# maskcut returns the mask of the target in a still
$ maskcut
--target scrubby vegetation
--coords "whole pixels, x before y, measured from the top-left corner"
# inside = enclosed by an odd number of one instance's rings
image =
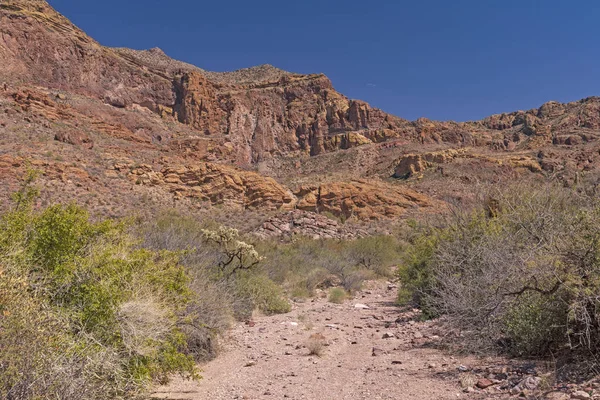
[[[171,374],[178,373],[190,378],[199,378],[196,361],[214,356],[216,349],[215,337],[230,325],[232,318],[246,316],[256,308],[272,313],[289,311],[289,306],[278,286],[255,267],[262,259],[250,245],[240,240],[236,230],[221,227],[201,229],[196,224],[184,219],[163,218],[137,229],[131,221],[93,220],[84,209],[74,204],[55,205],[42,209],[35,208],[36,194],[31,176],[15,196],[12,208],[0,217],[0,398],[13,400],[30,399],[103,399],[134,398],[145,393],[152,382],[166,382]]]
[[[328,301],[335,304],[341,304],[348,298],[347,294],[345,290],[341,288],[332,288],[329,290]]]
[[[16,195],[14,208],[0,217],[0,347],[0,399],[27,399],[46,398],[77,399],[130,398],[141,392],[151,380],[164,381],[170,373],[179,372],[191,377],[198,376],[193,358],[186,354],[184,335],[180,327],[186,318],[183,312],[192,298],[185,270],[178,263],[176,254],[168,252],[155,252],[137,247],[136,242],[126,231],[126,223],[110,221],[92,222],[86,211],[74,205],[55,205],[42,210],[34,210],[35,191],[28,184]]]
[[[199,379],[196,363],[217,356],[219,336],[236,320],[249,319],[256,310],[264,314],[286,313],[292,309],[287,297],[310,297],[319,289],[329,290],[329,301],[341,302],[359,289],[365,279],[391,277],[402,256],[404,244],[394,236],[376,236],[348,241],[311,239],[298,237],[287,243],[241,235],[237,230],[183,216],[174,212],[165,212],[151,220],[96,220],[77,204],[39,206],[33,175],[27,178],[9,210],[0,216],[0,397],[12,400],[52,398],[63,399],[119,399],[143,397],[152,384],[166,382],[173,373]],[[319,342],[313,354],[320,353],[322,346]]]
[[[566,351],[597,355],[600,348],[600,207],[596,199],[570,189],[555,186],[533,187],[518,186],[494,193],[478,208],[469,212],[455,211],[441,227],[424,227],[414,235],[399,272],[402,283],[400,302],[414,302],[420,305],[428,316],[445,315],[451,323],[462,329],[470,344],[489,348],[494,346],[518,356],[556,356]]]
[[[236,229],[216,226],[210,222],[203,223],[168,211],[152,222],[144,225],[140,233],[144,238],[144,246],[155,249],[182,252],[181,262],[186,268],[192,279],[192,286],[205,287],[210,286],[219,295],[211,312],[206,313],[221,321],[230,320],[232,316],[241,319],[248,318],[255,309],[267,314],[288,312],[291,305],[284,299],[282,289],[265,273],[262,265],[265,259],[255,248],[255,246],[244,240]],[[214,333],[221,333],[229,324],[207,324],[207,326],[218,326]]]
[[[345,241],[331,239],[323,240],[315,240],[307,238],[297,238],[289,243],[276,243],[268,241],[257,243],[257,250],[266,257],[260,267],[276,282],[280,283],[293,295],[300,297],[307,297],[312,296],[317,288],[325,289],[330,287],[339,286],[349,293],[358,291],[365,279],[374,279],[384,277],[392,277],[395,269],[400,261],[404,246],[402,242],[392,235],[381,235]]]

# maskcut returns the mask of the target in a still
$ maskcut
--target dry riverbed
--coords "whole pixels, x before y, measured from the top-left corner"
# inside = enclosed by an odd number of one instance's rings
[[[294,304],[292,313],[268,317],[262,316],[235,326],[224,341],[223,350],[218,358],[202,366],[202,380],[195,382],[176,379],[168,386],[156,388],[153,398],[174,400],[289,399],[334,399],[338,400],[373,399],[389,400],[396,399],[456,399],[545,398],[558,400],[585,398],[588,393],[578,392],[576,388],[564,388],[564,392],[544,388],[546,376],[539,365],[522,361],[456,356],[444,351],[442,343],[452,340],[449,332],[436,322],[423,322],[418,320],[418,312],[399,308],[394,304],[396,286],[381,282],[370,282],[366,289],[355,298],[340,305],[329,303],[325,297]]]

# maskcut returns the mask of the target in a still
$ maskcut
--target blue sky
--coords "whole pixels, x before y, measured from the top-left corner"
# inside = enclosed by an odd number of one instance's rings
[[[171,57],[186,61],[208,70],[225,71],[267,63],[294,72],[327,74],[338,91],[404,118],[413,119],[424,116],[433,119],[461,121],[479,119],[491,114],[537,107],[548,100],[569,101],[600,94],[598,67],[600,63],[600,2],[593,0],[385,0],[307,0],[299,1],[251,0],[208,1],[106,0],[98,2],[75,0],[48,0],[54,7],[104,45],[141,49],[160,47]]]

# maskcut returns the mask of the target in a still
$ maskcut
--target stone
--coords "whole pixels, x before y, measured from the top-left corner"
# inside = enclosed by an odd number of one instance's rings
[[[367,236],[366,232],[356,229],[351,229],[328,217],[314,212],[298,210],[298,209],[279,214],[270,218],[254,231],[255,235],[261,238],[291,238],[296,235],[303,236],[313,236],[317,238],[350,239],[358,237]]]
[[[442,164],[450,162],[464,153],[464,150],[449,149],[437,152],[418,154],[408,154],[403,156],[396,161],[397,164],[394,173],[394,177],[399,178],[408,178],[427,169],[432,167],[436,164]]]
[[[580,400],[582,400],[591,399],[591,398],[590,394],[584,391],[579,390],[571,394],[571,399]]]
[[[395,338],[395,335],[393,333],[389,332],[385,332],[382,336],[383,339],[388,339]]]
[[[297,204],[298,210],[328,212],[338,217],[342,217],[346,219],[354,217],[360,220],[367,220],[381,218],[395,218],[405,214],[409,210],[415,208],[427,208],[439,206],[438,202],[407,187],[376,180],[355,180],[348,182],[334,182],[321,185],[313,192],[303,196],[296,192],[299,199]],[[306,198],[310,195],[314,196],[315,201],[306,202]]]
[[[383,350],[382,349],[373,347],[372,350],[372,356],[374,357],[379,356],[387,353]]]
[[[354,308],[357,309],[370,309],[370,307],[364,304],[358,303],[354,305]]]
[[[198,163],[194,165],[167,166],[157,173],[152,172],[147,169],[135,169],[131,170],[132,179],[148,186],[161,186],[168,182],[171,193],[176,193],[180,196],[209,202],[213,204],[224,204],[234,207],[249,209],[254,209],[258,208],[275,210],[288,209],[294,206],[295,199],[291,192],[271,178],[263,176],[253,172],[241,170],[233,167],[209,163]]]
[[[554,391],[556,392],[551,392],[546,394],[544,398],[544,399],[549,400],[567,400],[571,398],[570,395],[562,392]]]
[[[491,380],[483,378],[484,379],[479,379],[476,384],[477,387],[481,389],[485,389],[495,384]]]

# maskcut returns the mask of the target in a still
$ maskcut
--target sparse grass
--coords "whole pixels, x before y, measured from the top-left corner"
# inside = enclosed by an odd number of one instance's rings
[[[314,324],[310,318],[305,314],[302,314],[298,316],[298,320],[303,324],[305,330],[309,331],[313,329],[314,328]]]
[[[342,288],[331,288],[329,291],[328,301],[332,303],[338,304],[342,304],[348,297],[348,295],[346,291]]]
[[[321,334],[317,333],[310,336],[305,345],[308,351],[308,356],[314,355],[320,357],[324,356],[325,351],[326,343],[326,338]]]

